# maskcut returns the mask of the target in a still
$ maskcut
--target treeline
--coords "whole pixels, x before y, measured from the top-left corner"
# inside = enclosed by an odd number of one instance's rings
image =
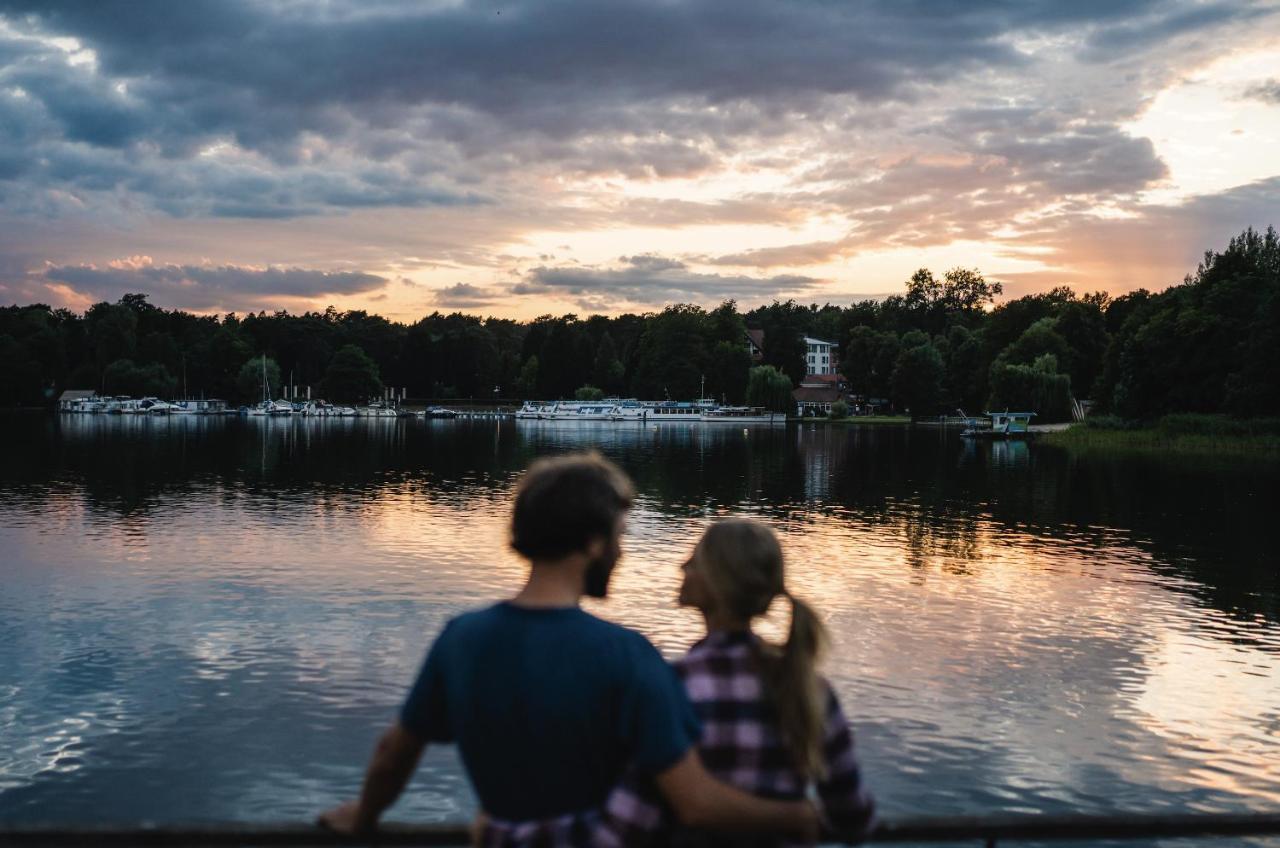
[[[745,338],[747,327],[764,330],[764,361],[798,384],[805,372],[805,334],[839,344],[840,369],[854,395],[887,400],[898,410],[920,415],[999,408],[1033,410],[1045,421],[1069,418],[1072,398],[1091,398],[1099,409],[1139,420],[1179,411],[1280,415],[1280,383],[1272,372],[1280,354],[1280,248],[1275,231],[1247,230],[1203,261],[1184,283],[1157,294],[1141,290],[1114,299],[1104,293],[1079,295],[1066,287],[994,304],[1003,289],[975,270],[953,269],[940,278],[923,269],[911,277],[902,295],[844,306],[777,302],[743,313],[732,300],[710,310],[681,303],[651,314],[544,316],[528,322],[436,312],[409,326],[361,311],[202,316],[156,308],[141,293],[94,306],[82,315],[40,304],[0,309],[0,402],[27,405],[49,403],[63,388],[91,388],[109,394],[217,396],[240,402],[256,400],[265,354],[274,386],[284,380],[325,390],[333,401],[378,394],[383,385],[404,387],[412,397],[568,399],[586,385],[612,395],[690,400],[700,393],[733,403],[746,400],[751,365]]]

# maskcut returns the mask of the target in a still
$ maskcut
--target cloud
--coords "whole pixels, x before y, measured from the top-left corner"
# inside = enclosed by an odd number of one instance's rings
[[[1280,79],[1271,78],[1246,88],[1244,97],[1280,106]]]
[[[449,308],[466,309],[486,307],[494,304],[501,294],[484,288],[460,282],[437,291],[434,301],[437,305]]]
[[[139,207],[177,216],[290,217],[378,206],[396,207],[492,201],[522,175],[611,175],[639,180],[706,174],[738,151],[799,135],[899,124],[905,111],[970,78],[987,87],[1035,73],[1037,58],[1017,45],[1019,38],[1087,36],[1093,46],[1121,56],[1153,38],[1250,22],[1264,11],[1220,3],[1198,6],[1155,0],[1063,4],[1050,0],[1013,4],[992,0],[937,7],[922,1],[847,4],[704,0],[655,4],[644,0],[545,0],[521,4],[383,2],[195,3],[157,15],[150,5],[0,1],[0,128],[4,133],[40,141],[39,154],[0,164],[0,176],[20,172],[28,185],[73,191],[82,203],[112,203],[121,192]],[[1067,191],[1097,189],[1095,152],[1142,166],[1120,172],[1137,182],[1152,172],[1139,142],[1111,138],[1103,124],[1043,145],[1004,151],[1041,160],[1059,156],[1057,178]]]
[[[712,303],[727,299],[758,300],[802,293],[816,289],[822,281],[801,275],[777,275],[770,277],[756,277],[700,273],[690,270],[683,262],[653,255],[623,257],[619,268],[579,267],[536,267],[511,288],[512,294],[570,296],[603,308],[613,308],[623,304],[654,306],[674,302]]]
[[[1055,252],[1059,230],[1105,208],[1138,219],[1147,213],[1136,200],[1169,178],[1158,148],[1127,129],[1158,92],[1221,56],[1222,43],[1244,52],[1266,45],[1275,4],[1187,0],[983,0],[941,4],[928,0],[774,3],[763,0],[531,0],[527,3],[318,0],[196,2],[164,5],[0,0],[0,250],[30,267],[77,268],[125,252],[162,256],[174,268],[204,268],[203,256],[226,268],[386,268],[427,281],[441,304],[467,309],[507,304],[509,291],[567,296],[583,304],[640,303],[825,286],[803,275],[733,276],[715,270],[795,270],[881,250],[926,249],[961,242],[1009,245],[1010,255],[1031,256],[1023,237],[1044,232]],[[216,288],[170,278],[160,282],[192,302]],[[1277,103],[1276,82],[1249,86],[1247,96]],[[652,249],[685,262],[653,256],[609,263],[603,257]],[[536,257],[553,246],[591,266]],[[1218,230],[1209,228],[1188,240],[1201,250]],[[813,231],[844,233],[829,240],[806,240]],[[458,279],[503,281],[459,288]],[[8,275],[9,292],[31,282]]]
[[[278,306],[282,303],[324,297],[376,293],[388,284],[387,278],[361,272],[327,271],[299,268],[260,268],[225,265],[196,266],[153,263],[150,257],[141,256],[115,261],[106,266],[84,265],[52,266],[37,276],[48,284],[64,284],[80,295],[95,300],[114,301],[127,292],[147,293],[157,305],[205,311],[216,309],[240,310],[252,305]]]
[[[852,239],[812,242],[774,247],[753,249],[738,253],[706,258],[706,263],[718,265],[761,267],[799,266],[824,263],[848,253]]]
[[[1008,241],[1013,248],[1024,248],[1060,271],[1001,275],[1019,284],[1009,287],[1005,294],[1014,296],[1032,288],[1068,283],[1084,288],[1102,288],[1118,293],[1141,288],[1158,289],[1180,283],[1185,275],[1194,270],[1206,249],[1225,247],[1229,239],[1249,226],[1259,230],[1271,225],[1280,226],[1280,175],[1216,194],[1198,196],[1181,205],[1150,205],[1142,207],[1142,214],[1126,218],[1102,217],[1086,212],[1067,212],[1045,218],[1036,226]]]

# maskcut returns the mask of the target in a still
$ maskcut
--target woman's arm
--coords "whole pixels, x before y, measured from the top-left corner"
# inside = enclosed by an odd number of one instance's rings
[[[828,772],[817,788],[832,835],[838,836],[842,842],[854,842],[863,840],[875,826],[875,800],[866,785],[855,752],[854,739],[847,720],[834,693],[829,691],[824,737],[824,759]]]

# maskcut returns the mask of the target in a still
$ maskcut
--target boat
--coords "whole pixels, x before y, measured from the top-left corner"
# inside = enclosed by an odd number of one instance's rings
[[[621,416],[617,407],[612,403],[602,401],[576,402],[560,402],[555,404],[541,416],[543,420],[570,421],[611,421],[620,420]]]
[[[985,422],[980,418],[969,418],[966,422],[966,428],[961,432],[961,436],[967,438],[980,438],[1003,439],[1024,438],[1029,435],[1030,419],[1036,415],[1031,412],[990,412],[984,413],[990,420]]]
[[[685,423],[701,421],[704,412],[709,411],[707,407],[693,402],[664,401],[653,405],[649,411],[648,420],[659,423],[676,422]]]
[[[554,404],[538,401],[525,401],[523,405],[515,412],[515,419],[530,420],[540,419]]]
[[[356,408],[356,416],[366,418],[399,418],[399,413],[394,407],[387,406],[380,401],[376,401],[366,406]]]
[[[708,423],[748,424],[786,424],[786,414],[773,412],[761,407],[735,406],[723,406],[701,412],[700,421]]]
[[[424,412],[424,417],[430,419],[452,419],[457,417],[457,411],[438,406],[433,406],[427,408]]]

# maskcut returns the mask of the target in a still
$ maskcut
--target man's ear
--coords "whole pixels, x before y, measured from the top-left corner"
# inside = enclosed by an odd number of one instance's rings
[[[583,551],[591,563],[604,557],[608,546],[608,540],[601,536],[596,536],[589,541]]]

